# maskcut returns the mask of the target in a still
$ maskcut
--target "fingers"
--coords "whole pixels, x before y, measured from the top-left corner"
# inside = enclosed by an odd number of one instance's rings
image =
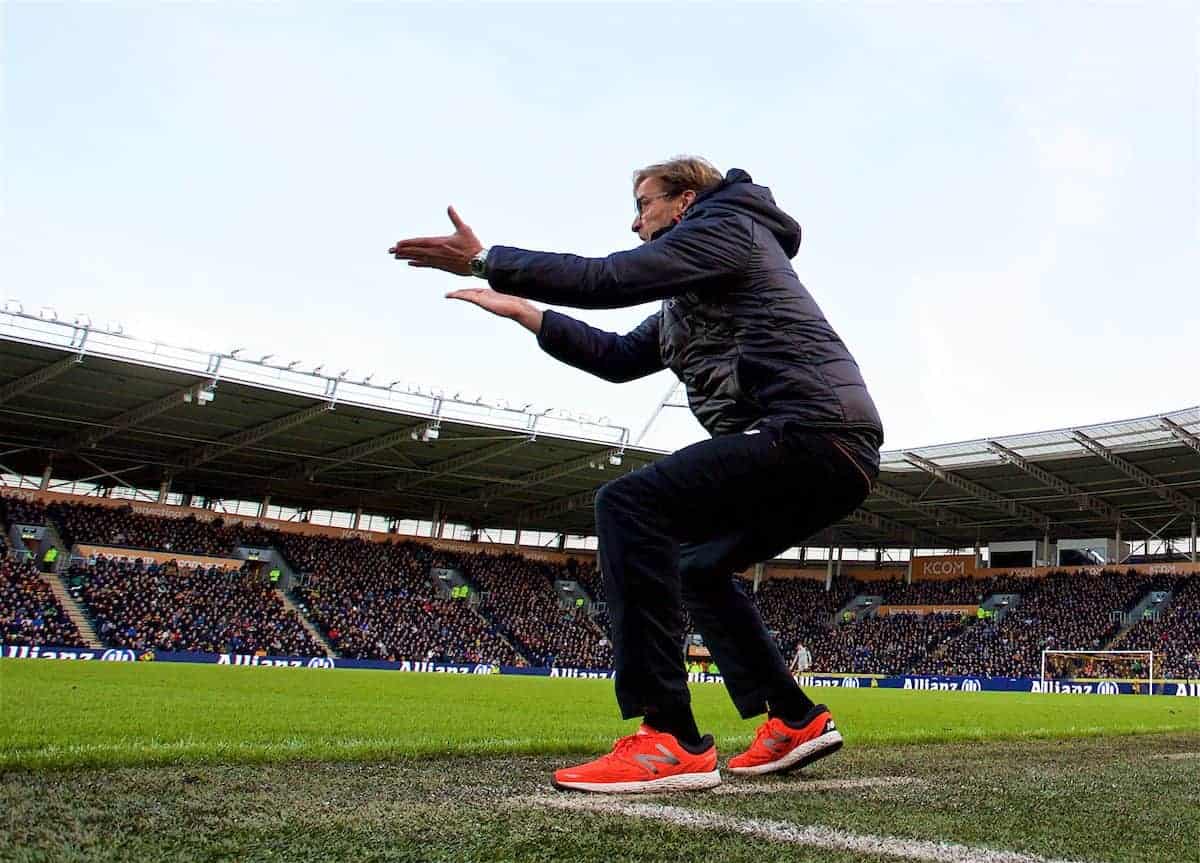
[[[398,241],[388,252],[395,255],[418,251],[427,251],[445,247],[448,237],[423,237]]]
[[[463,232],[469,230],[469,229],[461,219],[452,205],[447,207],[447,212],[450,220],[458,232]]]

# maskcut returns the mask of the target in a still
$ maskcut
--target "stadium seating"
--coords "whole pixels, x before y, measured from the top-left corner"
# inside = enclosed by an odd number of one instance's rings
[[[1154,650],[1156,655],[1155,675],[1179,679],[1200,679],[1200,575],[1180,580],[1175,586],[1170,606],[1159,620],[1143,620],[1136,623],[1115,647],[1124,650]]]
[[[278,546],[294,568],[305,575],[304,584],[294,591],[302,606],[341,656],[364,659],[524,664],[517,652],[464,601],[440,598],[430,576],[432,550],[415,542],[379,543],[356,539],[341,540],[281,533],[276,536]]]
[[[11,497],[0,495],[0,521],[7,525],[16,523],[36,525],[44,525],[46,520],[46,508],[42,503],[26,501]]]
[[[265,653],[275,655],[316,655],[324,652],[312,639],[294,613],[286,609],[279,594],[259,578],[239,569],[183,569],[170,564],[160,565],[100,558],[92,565],[75,564],[68,575],[84,575],[80,594],[100,638],[106,645],[136,649],[247,653]]]
[[[1042,649],[1103,649],[1122,626],[1112,614],[1127,608],[1154,583],[1135,573],[1105,572],[1094,575],[1057,572],[1021,583],[1024,588],[1020,604],[998,621],[976,621],[938,650],[926,656],[913,668],[916,673],[1022,677],[1040,675]]]
[[[32,561],[20,563],[0,557],[0,639],[8,644],[23,645],[42,645],[85,646],[77,629],[55,597]]]
[[[593,668],[611,667],[612,656],[606,635],[592,622],[584,610],[562,607],[552,586],[555,580],[570,578],[570,571],[566,565],[534,561],[516,554],[497,555],[481,553],[457,556],[439,555],[437,565],[457,567],[484,592],[481,612],[499,625],[523,647],[535,664]]]
[[[961,629],[963,616],[953,613],[933,614],[896,614],[840,625],[810,634],[805,644],[813,658],[811,670],[815,672],[848,672],[891,675],[908,673],[916,661]]]
[[[86,502],[45,506],[0,495],[4,523],[53,523],[65,541],[188,554],[229,556],[238,545],[276,546],[302,579],[293,592],[302,609],[343,657],[608,668],[612,660],[605,613],[563,606],[553,583],[559,579],[577,581],[594,600],[604,601],[603,583],[595,566],[570,559],[563,563],[535,560],[513,552],[457,552],[412,540],[379,542],[331,538],[192,517],[168,518]],[[1120,631],[1121,620],[1150,589],[1174,589],[1173,601],[1161,620],[1139,622],[1118,639],[1121,649],[1154,649],[1160,654],[1159,671],[1168,676],[1200,676],[1200,578],[1144,577],[1131,571],[1090,575],[1058,573],[1039,579],[1006,577],[925,581],[835,579],[829,592],[821,580],[777,577],[762,582],[754,600],[789,660],[800,642],[813,654],[812,671],[1028,676],[1039,675],[1042,649],[1104,649]],[[70,573],[103,641],[114,647],[314,654],[321,651],[271,586],[245,572],[197,571],[100,559]],[[79,635],[31,564],[5,563],[0,616],[9,643],[79,643]],[[993,593],[1020,594],[1021,602],[1000,621],[968,619],[956,614],[894,614],[834,624],[835,613],[858,594],[878,595],[890,606],[975,605]],[[474,599],[450,598],[430,574],[433,566],[458,570],[476,590]],[[1107,674],[1120,670],[1092,662],[1090,671]]]
[[[190,516],[178,519],[162,518],[135,513],[131,506],[115,508],[97,504],[53,504],[48,509],[48,515],[58,527],[63,540],[69,545],[80,543],[169,551],[193,555],[228,556],[236,543],[236,533],[226,529],[220,521],[204,522]]]

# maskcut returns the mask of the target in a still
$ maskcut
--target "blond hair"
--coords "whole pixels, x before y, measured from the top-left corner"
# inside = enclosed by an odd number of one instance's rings
[[[691,189],[699,194],[720,184],[723,178],[720,172],[706,159],[696,156],[678,156],[678,157],[644,167],[634,172],[633,185],[635,193],[639,185],[648,178],[659,178],[663,183],[666,191],[674,195]]]

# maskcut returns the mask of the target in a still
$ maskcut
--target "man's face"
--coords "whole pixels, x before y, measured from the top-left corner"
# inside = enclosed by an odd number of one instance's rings
[[[689,190],[676,194],[670,194],[661,178],[649,177],[640,182],[635,190],[635,204],[637,214],[631,228],[646,243],[656,232],[676,222],[695,199],[695,193]]]

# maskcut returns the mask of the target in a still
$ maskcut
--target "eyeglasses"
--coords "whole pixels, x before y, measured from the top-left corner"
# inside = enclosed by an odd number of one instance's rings
[[[661,194],[642,196],[635,199],[635,207],[638,215],[642,215],[646,205],[655,200],[663,198],[676,197],[679,193],[677,192],[666,192]]]

